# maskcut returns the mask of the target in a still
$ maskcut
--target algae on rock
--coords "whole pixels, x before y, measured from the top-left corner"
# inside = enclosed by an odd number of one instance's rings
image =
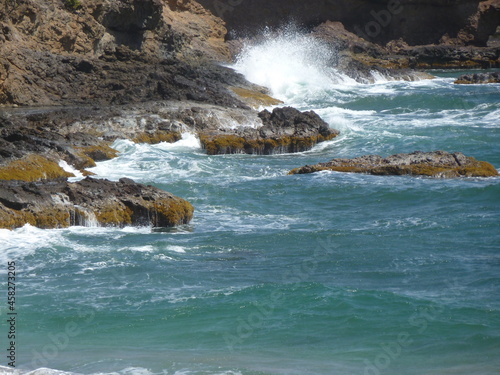
[[[291,170],[288,174],[304,174],[322,171],[335,171],[340,172],[363,173],[377,175],[401,175],[424,176],[440,178],[473,177],[493,177],[499,175],[498,171],[490,163],[483,161],[479,161],[472,157],[468,157],[461,153],[449,153],[444,151],[426,152],[417,151],[409,154],[398,154],[383,158],[377,155],[368,155],[352,159],[334,159],[329,162],[316,164],[312,166],[308,165]]]

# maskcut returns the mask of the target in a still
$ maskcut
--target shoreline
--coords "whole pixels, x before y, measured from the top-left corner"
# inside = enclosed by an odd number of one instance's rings
[[[267,154],[307,151],[319,142],[330,140],[339,134],[313,112],[300,112],[271,97],[269,89],[250,82],[241,74],[227,66],[248,43],[260,43],[261,38],[234,39],[226,20],[191,0],[181,6],[154,0],[146,0],[136,9],[133,1],[101,0],[97,2],[84,2],[72,9],[55,0],[42,4],[32,0],[21,3],[4,4],[0,19],[3,27],[0,31],[0,176],[2,181],[17,180],[37,183],[44,180],[67,178],[70,174],[61,166],[63,162],[83,174],[97,162],[116,157],[117,152],[109,146],[119,137],[142,143],[176,142],[183,131],[192,131],[201,140],[202,148],[210,155],[236,153]],[[312,27],[301,37],[321,44],[328,52],[326,66],[338,68],[341,73],[360,83],[371,83],[377,74],[397,80],[431,79],[429,74],[414,68],[426,68],[438,65],[446,68],[488,66],[500,67],[500,47],[461,45],[465,41],[445,40],[440,44],[412,46],[401,40],[393,40],[384,45],[363,39],[339,22],[327,20]],[[286,32],[277,28],[268,35],[277,37]],[[274,108],[271,112],[261,108]]]

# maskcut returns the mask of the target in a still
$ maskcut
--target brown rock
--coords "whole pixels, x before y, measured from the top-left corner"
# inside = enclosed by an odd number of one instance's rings
[[[499,176],[498,172],[490,163],[482,161],[478,161],[472,157],[468,157],[460,153],[450,153],[442,151],[428,152],[422,152],[418,151],[410,154],[398,154],[390,156],[386,158],[376,155],[369,155],[351,159],[334,159],[328,162],[310,166],[309,165],[292,170],[289,174],[301,174],[312,173],[325,170],[343,172],[364,173],[378,175],[418,175],[442,178],[467,177],[486,177]]]
[[[221,20],[215,17],[193,1],[182,1],[188,8],[179,7],[176,2],[157,0],[108,0],[82,1],[82,7],[75,11],[64,6],[64,2],[59,0],[38,1],[26,0],[1,2],[0,8],[0,104],[31,106],[82,104],[118,104],[168,99],[181,100],[187,99],[233,106],[243,106],[223,85],[230,75],[237,76],[231,70],[213,65],[212,60],[227,61],[229,53],[224,41],[226,31]]]
[[[457,80],[453,83],[458,84],[481,84],[496,83],[500,83],[500,72],[492,72],[488,73],[479,73],[462,75],[457,78]]]
[[[271,112],[264,110],[259,113],[263,126],[255,128],[245,127],[240,127],[228,133],[223,129],[216,131],[202,131],[198,133],[202,146],[210,155],[243,153],[265,155],[271,154],[300,152],[309,150],[318,143],[335,138],[340,133],[336,130],[330,128],[314,111],[302,112],[290,107],[276,108]]]
[[[439,0],[434,1],[422,0],[379,1],[363,0],[305,0],[259,0],[249,1],[239,0],[227,2],[208,0],[197,1],[225,21],[229,30],[236,35],[253,35],[266,26],[274,28],[282,26],[292,21],[302,26],[313,28],[327,21],[338,21],[343,23],[348,30],[372,42],[384,45],[391,40],[402,38],[410,45],[421,45],[438,43],[442,36],[447,33],[456,37],[461,30],[468,28],[472,36],[471,42],[483,45],[484,36],[493,33],[498,23],[498,0],[481,1],[475,0],[461,0],[457,1]],[[471,22],[471,18],[477,19],[476,23]]]
[[[121,227],[129,225],[139,226],[168,227],[189,223],[192,217],[193,209],[190,203],[169,193],[150,186],[138,184],[129,179],[122,179],[117,182],[87,178],[77,183],[69,183],[64,180],[56,180],[31,183],[16,181],[0,181],[0,228],[6,228],[11,229],[22,226],[27,223],[42,228],[58,228],[76,225],[85,225],[114,226]]]

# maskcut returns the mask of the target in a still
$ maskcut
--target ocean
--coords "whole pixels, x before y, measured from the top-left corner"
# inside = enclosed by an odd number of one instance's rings
[[[359,84],[327,64],[330,52],[298,35],[265,42],[244,50],[234,68],[256,83],[268,86],[274,96],[301,110],[314,110],[342,135],[302,153],[264,156],[240,155],[206,156],[194,134],[185,133],[179,143],[148,145],[118,139],[113,145],[121,155],[90,169],[100,177],[115,180],[124,176],[171,192],[190,201],[196,209],[192,223],[172,229],[79,227],[46,231],[29,226],[11,231],[0,230],[1,317],[0,330],[0,374],[60,375],[389,375],[500,374],[500,178],[443,179],[322,172],[309,175],[286,175],[293,168],[341,157],[434,150],[459,151],[500,168],[500,85],[453,85],[454,79],[465,71],[432,71],[436,79],[406,82],[374,74],[372,82]],[[15,368],[9,367],[11,315],[7,301],[8,262],[14,262],[16,271],[15,316]]]

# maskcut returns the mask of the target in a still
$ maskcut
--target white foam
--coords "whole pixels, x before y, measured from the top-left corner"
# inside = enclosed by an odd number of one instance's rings
[[[163,142],[158,145],[159,148],[166,150],[192,149],[201,149],[201,144],[195,133],[186,132],[181,134],[182,138],[178,141],[173,143]]]
[[[64,160],[60,160],[58,164],[63,170],[74,175],[74,177],[70,177],[68,180],[72,182],[74,181],[78,181],[84,178],[83,174],[65,161]]]
[[[268,87],[274,96],[282,100],[290,101],[296,98],[302,98],[309,96],[324,95],[325,90],[329,90],[338,84],[356,83],[354,80],[332,68],[331,63],[335,58],[333,51],[320,41],[310,36],[305,35],[291,28],[275,34],[266,32],[263,42],[250,46],[246,46],[238,58],[234,68],[245,76],[250,81]]]
[[[120,155],[116,158],[110,160],[97,163],[97,167],[88,169],[99,177],[113,180],[117,180],[123,177],[131,178],[139,182],[156,180],[155,181],[167,179],[169,180],[186,178],[194,174],[198,174],[210,169],[210,165],[205,158],[201,159],[197,156],[202,154],[199,140],[193,133],[182,133],[182,139],[174,143],[163,142],[158,144],[137,144],[127,140],[118,140],[113,143],[112,147],[120,151]]]
[[[142,246],[137,246],[125,248],[122,250],[129,250],[139,252],[151,252],[155,250],[155,248],[151,245],[146,245]]]
[[[2,244],[2,252],[0,252],[0,261],[3,263],[21,258],[31,254],[38,248],[51,245],[60,241],[60,237],[58,233],[54,233],[34,227],[27,223],[24,227],[13,230],[0,229],[0,241]]]
[[[184,253],[186,252],[184,247],[180,246],[173,245],[169,245],[168,247],[167,245],[167,250],[178,253]]]
[[[102,245],[97,246],[87,245],[82,245],[77,242],[72,241],[68,236],[72,234],[83,235],[95,238],[118,239],[130,233],[137,233],[146,234],[151,232],[151,228],[143,227],[110,228],[100,227],[72,227],[61,229],[40,229],[27,224],[25,226],[12,230],[4,229],[0,229],[0,242],[2,245],[2,250],[0,253],[0,262],[6,264],[7,261],[15,261],[20,260],[32,254],[41,249],[51,249],[57,246],[64,246],[69,248],[76,252],[89,252],[104,251],[112,249],[112,245],[107,241],[101,241]],[[4,269],[0,268],[0,273],[6,272]],[[71,256],[70,252],[67,256]]]

